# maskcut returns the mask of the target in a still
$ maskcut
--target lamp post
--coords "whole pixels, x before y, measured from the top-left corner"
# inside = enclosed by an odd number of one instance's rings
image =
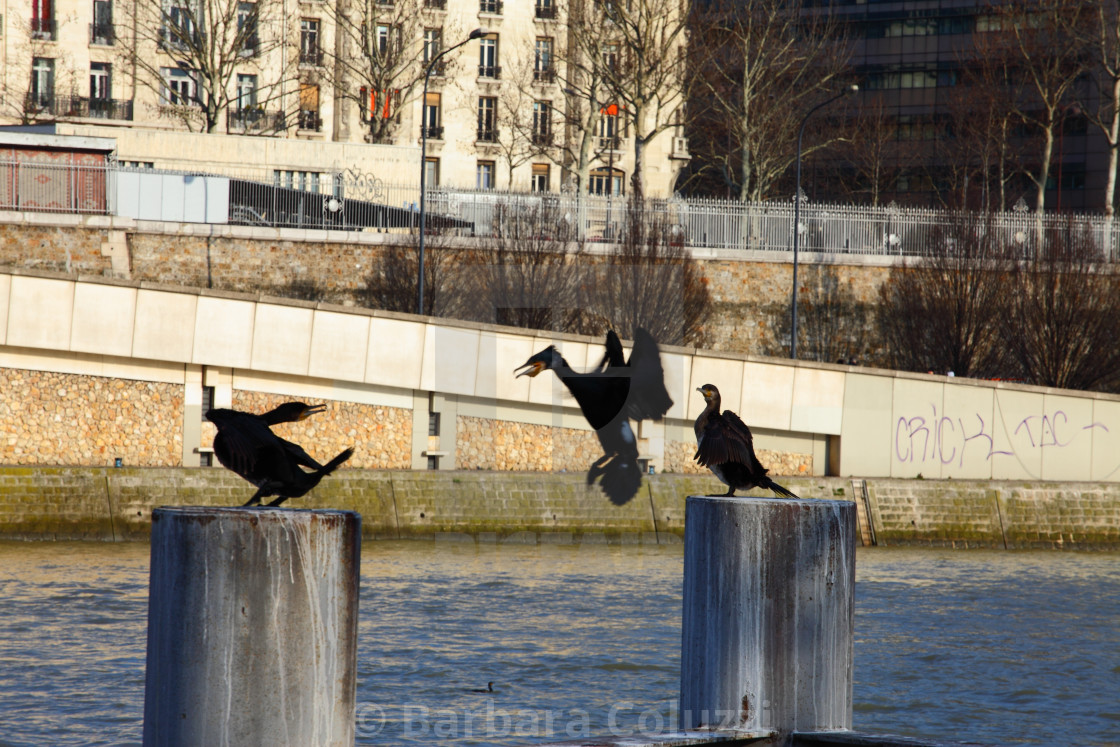
[[[830,98],[814,106],[804,117],[800,125],[797,142],[796,157],[796,174],[794,200],[793,266],[793,282],[791,308],[791,332],[790,355],[791,359],[797,359],[797,318],[798,296],[798,258],[800,229],[801,175],[802,143],[806,125],[814,113],[844,96],[856,93],[859,89],[858,85],[852,84]]]
[[[427,94],[431,74],[435,64],[441,57],[473,40],[487,35],[489,31],[484,28],[477,28],[470,32],[467,38],[456,44],[440,51],[428,61],[425,72],[421,108],[421,143],[422,147],[421,156],[419,223],[419,232],[417,314],[424,315],[425,236],[426,166],[426,146],[428,126],[425,117],[427,103]]]

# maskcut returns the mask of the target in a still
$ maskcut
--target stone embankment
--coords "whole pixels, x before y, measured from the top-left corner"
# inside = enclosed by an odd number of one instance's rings
[[[613,506],[596,487],[586,487],[584,474],[466,471],[413,471],[342,469],[304,498],[288,501],[287,507],[359,510],[366,539],[454,537],[491,541],[664,543],[678,541],[683,534],[685,496],[724,491],[714,477],[657,475],[646,478],[637,496],[623,507]],[[801,497],[855,500],[866,544],[958,547],[1120,549],[1120,484],[902,480],[869,480],[866,493],[845,478],[799,477],[782,481]],[[247,483],[222,468],[202,468],[0,467],[0,539],[147,540],[152,508],[179,505],[240,505],[254,492]]]

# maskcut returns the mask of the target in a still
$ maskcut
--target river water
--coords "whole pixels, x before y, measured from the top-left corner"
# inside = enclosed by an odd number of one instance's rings
[[[365,745],[513,745],[660,728],[672,719],[678,687],[682,550],[680,546],[529,545],[415,541],[368,543],[363,546],[357,743]],[[1050,745],[1120,745],[1120,555],[1116,554],[860,549],[857,560],[854,722],[858,730],[992,742]],[[0,746],[137,744],[140,738],[143,701],[148,553],[147,544],[0,543]],[[495,682],[493,695],[469,692]]]

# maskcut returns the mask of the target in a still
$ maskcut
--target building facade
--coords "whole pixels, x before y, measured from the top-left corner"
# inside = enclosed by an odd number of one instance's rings
[[[515,3],[486,0],[33,0],[29,5],[4,0],[0,124],[60,123],[58,132],[116,136],[119,161],[143,167],[192,168],[222,152],[244,150],[225,139],[277,139],[308,144],[309,148],[244,148],[253,156],[226,166],[271,170],[275,178],[293,187],[320,181],[342,166],[400,185],[420,181],[419,145],[426,140],[425,174],[429,186],[550,192],[579,189],[599,193],[626,193],[635,167],[634,131],[649,132],[628,122],[627,108],[599,90],[570,87],[575,75],[567,66],[577,47],[571,40],[566,7],[555,0]],[[668,196],[688,150],[679,126],[667,126],[664,112],[644,150],[646,196]],[[223,137],[199,153],[187,151],[175,134],[191,132]],[[360,148],[327,148],[352,160],[339,165],[314,144],[378,145],[368,161]],[[592,135],[582,171],[574,162],[586,128]],[[257,161],[262,150],[285,154],[273,164]],[[573,117],[577,109],[592,116]]]

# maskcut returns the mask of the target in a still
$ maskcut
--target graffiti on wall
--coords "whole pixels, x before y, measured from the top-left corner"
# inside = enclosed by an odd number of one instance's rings
[[[904,464],[922,464],[931,462],[962,467],[978,458],[988,463],[995,455],[1027,457],[1030,451],[1052,448],[1087,447],[1088,441],[1078,442],[1093,430],[1110,431],[1104,423],[1074,418],[1059,408],[1037,415],[1029,415],[1000,427],[1008,435],[997,449],[994,418],[976,411],[958,413],[938,412],[938,407],[930,402],[930,414],[900,415],[895,422],[893,443],[895,460]]]

